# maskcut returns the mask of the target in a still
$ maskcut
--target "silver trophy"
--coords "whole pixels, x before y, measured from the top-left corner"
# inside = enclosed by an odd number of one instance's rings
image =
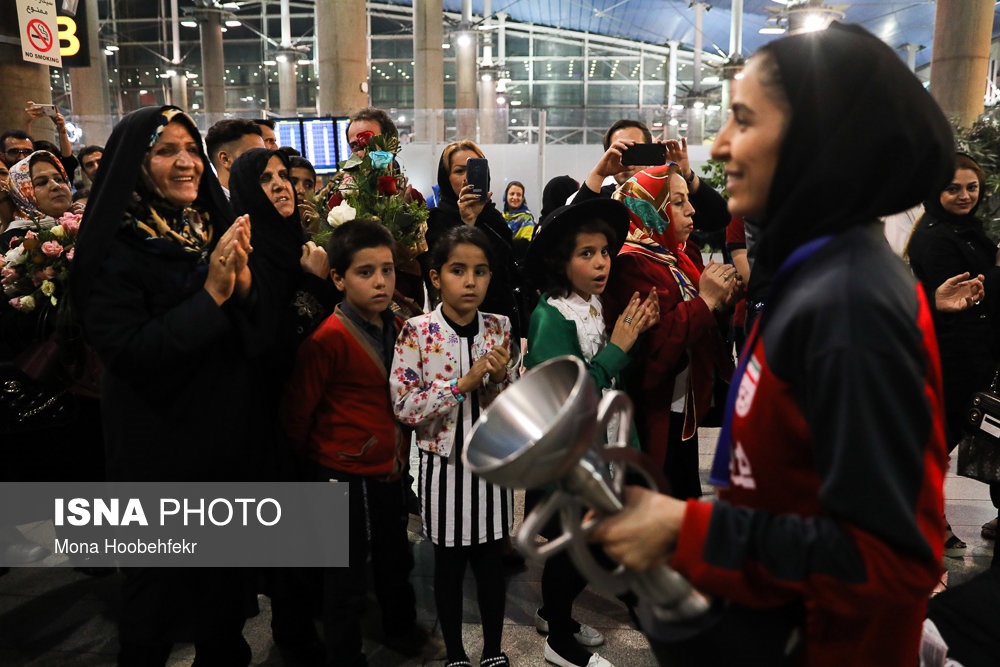
[[[682,622],[700,617],[709,609],[709,601],[671,568],[664,566],[640,573],[621,566],[609,571],[597,562],[588,547],[587,536],[597,520],[582,521],[588,508],[603,517],[621,511],[626,471],[633,470],[652,482],[656,479],[638,463],[637,453],[627,447],[631,429],[633,405],[623,392],[610,391],[598,402],[598,394],[583,362],[572,356],[555,357],[528,372],[502,394],[485,410],[473,429],[462,460],[475,473],[493,483],[510,488],[526,489],[551,487],[552,491],[525,519],[516,539],[517,548],[530,557],[540,560],[566,548],[577,568],[596,589],[613,596],[631,591],[640,598],[639,616],[647,633],[662,624]],[[558,515],[563,534],[539,546],[536,537],[549,520]],[[609,425],[616,422],[611,443],[605,444]]]

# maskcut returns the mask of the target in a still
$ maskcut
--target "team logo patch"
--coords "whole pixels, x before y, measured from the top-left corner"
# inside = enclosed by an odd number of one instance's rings
[[[745,417],[749,411],[755,395],[760,375],[761,365],[755,354],[751,355],[740,383],[737,397],[735,405],[735,414],[740,417]]]
[[[740,487],[751,490],[755,490],[756,486],[750,461],[740,442],[737,442],[734,449],[733,456],[730,463],[730,481],[733,486]]]

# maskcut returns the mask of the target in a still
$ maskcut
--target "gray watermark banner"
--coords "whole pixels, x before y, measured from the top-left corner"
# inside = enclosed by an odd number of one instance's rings
[[[39,565],[72,566],[85,556],[87,566],[164,567],[342,567],[348,565],[348,484],[335,482],[323,483],[106,483],[84,482],[76,483],[0,483],[0,527],[49,520],[55,529],[52,542],[41,545],[67,559],[49,558]],[[6,562],[0,549],[0,566],[17,565]]]

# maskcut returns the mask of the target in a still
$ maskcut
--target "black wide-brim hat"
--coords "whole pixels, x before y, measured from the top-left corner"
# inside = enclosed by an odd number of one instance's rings
[[[576,234],[582,224],[597,219],[606,222],[614,232],[616,238],[608,239],[610,256],[615,258],[624,243],[629,229],[630,219],[628,209],[620,202],[607,198],[597,198],[582,202],[565,205],[553,211],[531,241],[525,259],[525,268],[528,276],[540,286],[545,280],[545,258],[550,256],[561,239],[570,234]]]

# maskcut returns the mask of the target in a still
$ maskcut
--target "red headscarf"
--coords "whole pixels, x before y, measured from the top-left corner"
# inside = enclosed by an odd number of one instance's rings
[[[679,246],[673,227],[669,202],[669,179],[672,174],[681,174],[675,162],[661,166],[651,167],[639,172],[616,190],[612,197],[621,202],[629,209],[630,227],[626,242],[621,252],[635,252],[669,266],[686,301],[697,296],[697,286],[702,272]]]

